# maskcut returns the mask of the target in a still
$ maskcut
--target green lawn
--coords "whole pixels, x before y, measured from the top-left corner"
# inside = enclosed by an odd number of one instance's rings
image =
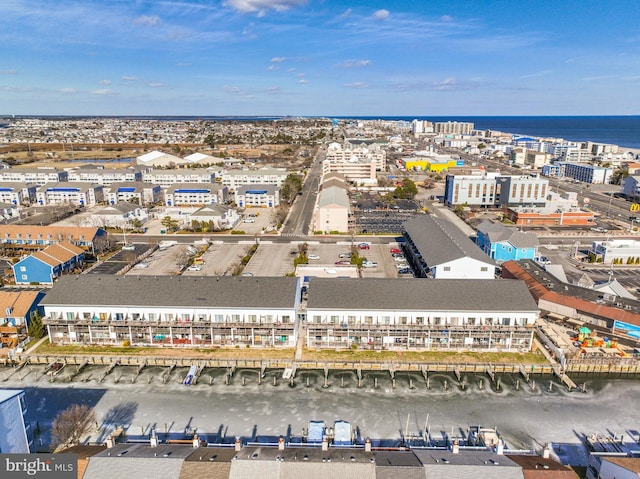
[[[315,361],[378,361],[440,363],[453,363],[540,364],[548,362],[542,354],[532,353],[485,352],[407,351],[393,351],[347,350],[338,351],[334,350],[318,350],[304,349],[302,360]],[[232,348],[163,348],[141,347],[101,346],[58,346],[45,342],[34,352],[38,354],[59,355],[101,355],[134,356],[182,357],[209,359],[277,359],[290,361],[294,359],[294,349]]]

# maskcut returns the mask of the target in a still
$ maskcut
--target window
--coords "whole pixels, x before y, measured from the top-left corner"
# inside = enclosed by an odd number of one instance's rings
[[[241,320],[241,319],[239,314],[234,314],[232,315],[231,316],[232,322],[240,322]]]
[[[444,266],[443,269],[443,271],[451,271],[451,267],[449,266]]]
[[[502,318],[502,325],[507,326],[509,326],[511,322],[511,319],[509,318]]]
[[[28,279],[28,275],[24,274],[22,275],[21,276],[22,280],[26,280]]]
[[[156,313],[149,313],[148,316],[149,321],[156,321]]]
[[[321,316],[319,315],[314,315],[313,318],[313,322],[318,323],[322,322],[321,321]]]
[[[257,321],[257,315],[248,315],[249,322],[254,323],[258,322]]]
[[[481,272],[486,272],[488,271],[488,267],[482,267],[480,268]]]
[[[214,321],[218,323],[220,323],[224,322],[224,316],[221,314],[215,314],[214,317]]]
[[[74,318],[74,314],[71,312],[66,312],[66,319],[69,320],[73,320]]]
[[[421,325],[425,324],[424,323],[424,317],[416,317],[416,324]]]
[[[24,266],[20,266],[20,271],[22,272],[26,272],[26,267]]]

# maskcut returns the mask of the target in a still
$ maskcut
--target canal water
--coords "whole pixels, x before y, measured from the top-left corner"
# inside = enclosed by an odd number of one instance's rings
[[[378,445],[398,445],[403,434],[421,436],[426,427],[432,437],[464,437],[470,426],[496,427],[511,449],[540,449],[547,443],[577,445],[583,436],[596,433],[621,436],[637,442],[640,431],[640,409],[636,406],[640,393],[640,381],[633,377],[572,378],[585,389],[569,391],[552,377],[532,376],[533,382],[528,383],[519,375],[501,374],[492,381],[487,375],[463,375],[464,389],[453,374],[429,374],[427,382],[421,374],[396,373],[394,385],[388,372],[363,373],[359,388],[357,374],[350,371],[330,372],[325,383],[324,371],[298,371],[292,384],[282,378],[282,371],[266,371],[263,377],[256,370],[237,370],[229,379],[223,369],[205,369],[196,384],[188,386],[182,384],[188,368],[175,368],[168,374],[167,368],[147,367],[138,375],[135,366],[119,366],[105,376],[105,366],[89,366],[71,378],[75,366],[69,366],[53,377],[45,374],[43,366],[28,366],[19,371],[5,368],[0,369],[0,387],[26,389],[30,420],[39,424],[42,433],[38,440],[43,448],[48,442],[47,431],[52,418],[71,403],[85,403],[95,408],[100,426],[107,426],[87,437],[89,441],[102,441],[107,430],[124,424],[132,435],[145,435],[154,427],[159,432],[178,434],[195,430],[210,442],[231,441],[237,436],[255,440],[268,440],[281,436],[299,436],[311,420],[322,420],[331,426],[336,419],[350,422],[362,439],[369,437]]]

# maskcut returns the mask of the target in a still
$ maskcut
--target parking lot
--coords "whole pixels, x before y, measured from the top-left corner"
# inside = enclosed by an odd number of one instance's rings
[[[135,265],[127,273],[127,275],[174,275],[179,274],[181,270],[188,261],[190,254],[187,249],[189,245],[181,244],[177,244],[168,248],[155,251],[152,255]]]
[[[200,266],[200,271],[185,270],[183,274],[193,276],[220,276],[232,274],[234,269],[239,265],[242,259],[249,251],[251,244],[232,244],[214,243],[208,247],[204,254],[198,255],[205,261]]]

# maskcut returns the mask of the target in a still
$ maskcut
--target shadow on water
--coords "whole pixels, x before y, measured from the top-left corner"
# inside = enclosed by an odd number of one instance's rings
[[[83,404],[93,409],[106,393],[107,389],[83,388],[70,387],[65,388],[31,387],[20,388],[26,392],[25,397],[27,408],[27,420],[31,423],[34,434],[34,444],[36,451],[48,451],[51,441],[51,426],[54,419],[63,411],[73,404]]]

